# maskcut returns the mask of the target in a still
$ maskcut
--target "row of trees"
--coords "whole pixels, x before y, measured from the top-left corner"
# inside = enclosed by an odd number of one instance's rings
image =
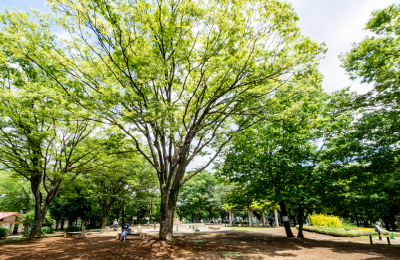
[[[369,38],[342,57],[344,66],[352,75],[377,84],[367,95],[358,96],[345,90],[328,95],[321,90],[322,76],[316,67],[327,48],[302,35],[296,24],[298,18],[290,4],[274,0],[224,1],[198,1],[58,0],[48,1],[53,13],[5,11],[0,14],[1,89],[0,104],[0,163],[5,175],[19,178],[33,195],[32,203],[26,195],[27,205],[32,205],[35,214],[31,236],[39,236],[43,219],[55,198],[91,199],[102,216],[102,226],[106,225],[111,212],[124,216],[123,209],[141,194],[149,200],[152,209],[153,199],[159,198],[160,239],[168,239],[172,234],[172,224],[178,201],[180,215],[192,218],[202,210],[210,215],[225,210],[238,200],[243,206],[279,204],[283,216],[288,215],[288,205],[294,205],[301,225],[307,212],[322,208],[328,211],[370,217],[370,208],[362,210],[352,201],[370,202],[383,218],[393,219],[394,205],[393,197],[398,193],[397,148],[397,42],[396,34],[397,4],[375,14],[366,27],[380,36]],[[215,176],[201,173],[220,157]],[[188,165],[201,156],[205,164],[187,172]],[[60,38],[52,31],[56,25],[69,37]],[[288,221],[284,221],[288,236],[292,236]],[[83,213],[79,217],[86,220],[90,214]],[[376,203],[385,197],[385,203]]]
[[[360,78],[367,83],[374,83],[373,89],[363,95],[352,94],[346,89],[327,95],[320,88],[303,96],[291,97],[284,91],[275,91],[279,101],[271,110],[264,111],[274,120],[260,123],[235,136],[225,151],[217,168],[219,177],[237,185],[230,201],[237,204],[250,206],[255,201],[271,201],[279,204],[283,215],[288,216],[287,204],[296,210],[300,227],[298,236],[302,237],[302,224],[306,216],[313,212],[330,213],[355,220],[359,226],[362,221],[384,220],[389,229],[395,230],[395,214],[400,212],[398,200],[400,195],[399,156],[398,144],[399,140],[399,88],[397,63],[398,59],[398,45],[397,25],[400,9],[398,5],[393,5],[385,9],[374,12],[365,28],[376,34],[353,46],[350,52],[341,56],[343,66],[353,79]],[[284,221],[287,236],[293,236],[289,226],[289,221]]]

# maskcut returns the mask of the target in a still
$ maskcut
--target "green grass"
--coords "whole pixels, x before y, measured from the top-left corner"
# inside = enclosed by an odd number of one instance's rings
[[[13,242],[17,242],[22,241],[29,239],[28,237],[23,237],[21,238],[8,238],[5,240],[0,240],[0,245],[7,243]]]
[[[226,242],[230,241],[231,240],[225,239],[220,239],[218,240]]]
[[[196,243],[208,243],[206,241],[202,240],[194,240],[191,242]]]
[[[237,252],[219,252],[223,255],[221,256],[243,256],[243,255]]]

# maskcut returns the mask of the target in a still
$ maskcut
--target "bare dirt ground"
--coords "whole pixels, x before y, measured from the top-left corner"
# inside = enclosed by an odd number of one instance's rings
[[[348,260],[357,259],[400,259],[400,247],[390,247],[383,245],[373,245],[343,241],[317,240],[317,238],[308,238],[302,239],[282,237],[280,229],[263,232],[228,231],[221,233],[203,233],[181,234],[175,237],[175,242],[168,243],[151,238],[142,240],[129,237],[125,243],[116,239],[116,232],[93,234],[85,238],[78,239],[74,238],[54,237],[35,239],[0,245],[0,259],[96,259],[231,259],[343,259]],[[222,256],[227,253],[237,253],[243,256]]]

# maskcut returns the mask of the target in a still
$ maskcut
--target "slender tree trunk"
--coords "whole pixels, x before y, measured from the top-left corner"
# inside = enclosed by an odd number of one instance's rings
[[[288,221],[283,221],[283,222],[285,229],[287,237],[294,237],[294,236],[291,230],[290,226],[290,222]],[[280,202],[279,203],[281,210],[283,216],[287,216],[287,212],[285,203],[282,201]]]
[[[150,211],[149,222],[152,223],[152,219],[153,207],[153,203],[151,199],[150,206]]]
[[[302,233],[303,229],[303,217],[304,211],[302,207],[299,207],[298,212],[298,218],[299,226],[298,233],[297,237],[300,238],[304,238],[303,231]]]
[[[291,220],[292,218],[294,225],[295,227],[297,225],[295,215],[296,214],[292,215],[290,210],[288,210],[288,213]]]
[[[62,219],[62,221],[60,229],[63,230],[64,230],[64,227],[65,219]]]
[[[360,227],[359,222],[358,216],[357,212],[355,212],[355,216],[357,224],[357,227]]]
[[[393,216],[390,216],[389,219],[390,224],[393,232],[394,231],[396,230],[395,219]]]

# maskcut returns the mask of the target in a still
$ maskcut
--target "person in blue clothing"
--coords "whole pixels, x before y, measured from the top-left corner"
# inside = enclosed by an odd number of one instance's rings
[[[129,229],[129,224],[127,223],[123,224],[122,224],[121,228],[122,230],[120,240],[122,241],[126,241],[128,229]]]

